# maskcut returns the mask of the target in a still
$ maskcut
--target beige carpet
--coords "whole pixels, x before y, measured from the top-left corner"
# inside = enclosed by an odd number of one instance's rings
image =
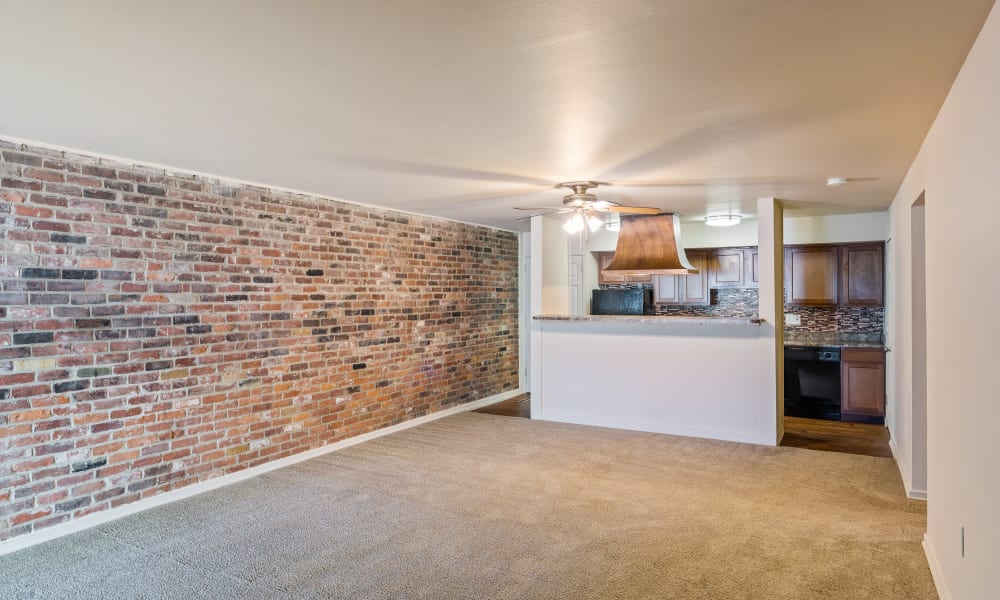
[[[936,597],[920,542],[925,526],[924,504],[906,500],[895,464],[887,459],[786,448],[774,448],[559,424],[471,413],[448,418],[0,558],[0,598],[616,598],[915,599]]]

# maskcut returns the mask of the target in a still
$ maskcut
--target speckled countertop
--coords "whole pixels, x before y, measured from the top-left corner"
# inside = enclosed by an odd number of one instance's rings
[[[821,347],[819,346],[862,348],[884,348],[884,341],[881,333],[854,333],[832,332],[799,332],[785,330],[784,346],[804,346]]]
[[[653,325],[731,325],[735,326],[752,325],[758,325],[763,321],[756,317],[731,318],[721,317],[717,318],[709,317],[637,315],[537,315],[533,319],[542,321],[623,323]]]

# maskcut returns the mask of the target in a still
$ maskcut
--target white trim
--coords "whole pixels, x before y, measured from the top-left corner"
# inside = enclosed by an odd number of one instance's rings
[[[929,539],[927,534],[925,533],[922,544],[929,566],[936,589],[941,600],[951,600],[952,596],[945,583],[945,579],[938,560]]]
[[[382,210],[474,226],[514,233],[519,231],[488,225],[411,211],[404,209],[365,203],[334,197],[311,191],[306,191],[246,180],[152,162],[89,151],[12,136],[0,132],[0,140],[62,152],[73,154],[83,158],[92,158],[111,161],[128,166],[135,166],[141,168],[163,170],[167,176],[182,176],[186,175],[217,180],[222,183],[233,185],[263,188],[273,192],[303,195],[362,207]]]
[[[477,409],[521,395],[523,391],[519,389],[499,394],[412,419],[406,422],[363,434],[240,471],[211,479],[159,494],[105,511],[93,514],[39,531],[26,534],[0,543],[0,556],[90,528],[137,513],[239,482],[285,467],[352,446],[452,415]]]
[[[914,489],[909,478],[909,474],[905,472],[899,459],[899,452],[893,437],[890,434],[889,447],[893,458],[898,468],[904,485],[904,489],[907,497],[911,499],[924,500],[926,501],[928,496],[926,490],[918,490]]]

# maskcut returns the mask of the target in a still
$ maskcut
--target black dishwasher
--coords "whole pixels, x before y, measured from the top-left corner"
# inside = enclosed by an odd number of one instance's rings
[[[840,368],[841,352],[839,347],[812,347],[786,346],[784,350],[784,359],[785,415],[789,416],[833,420],[841,420],[841,373]]]

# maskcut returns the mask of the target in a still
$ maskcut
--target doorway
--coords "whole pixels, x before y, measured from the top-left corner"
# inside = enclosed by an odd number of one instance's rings
[[[926,346],[926,280],[925,219],[925,195],[923,191],[911,207],[911,299],[912,304],[911,325],[912,344],[911,353],[911,377],[912,385],[910,415],[912,436],[911,447],[912,454],[911,491],[914,496],[926,496],[927,482],[927,388],[926,369],[927,365]]]

